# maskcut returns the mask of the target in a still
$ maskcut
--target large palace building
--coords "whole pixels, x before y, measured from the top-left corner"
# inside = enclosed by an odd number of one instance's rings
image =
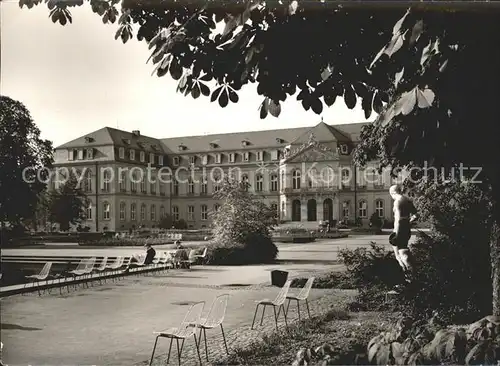
[[[55,148],[55,170],[71,169],[78,178],[91,203],[87,209],[87,217],[83,225],[91,227],[91,231],[122,231],[143,227],[154,228],[165,214],[169,214],[176,220],[185,219],[189,228],[196,229],[210,226],[209,213],[220,205],[212,195],[219,189],[218,181],[227,173],[250,183],[250,190],[261,197],[264,202],[276,209],[281,222],[298,222],[308,225],[316,225],[321,221],[360,218],[365,225],[374,212],[387,220],[392,220],[391,200],[387,190],[392,182],[387,173],[379,174],[369,166],[361,170],[354,169],[351,152],[359,139],[361,129],[365,122],[332,126],[322,122],[313,127],[296,128],[158,139],[141,135],[140,131],[129,132],[105,127]]]

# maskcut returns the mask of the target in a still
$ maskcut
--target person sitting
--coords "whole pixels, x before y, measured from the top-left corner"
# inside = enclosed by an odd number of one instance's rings
[[[182,245],[180,241],[181,240],[176,240],[174,244],[175,244],[177,250],[174,257],[174,264],[175,268],[181,268],[183,263],[189,259],[188,254],[186,250]]]
[[[153,260],[156,256],[156,252],[154,248],[152,248],[151,244],[148,243],[144,245],[146,252],[144,261],[144,265],[148,265],[152,264]],[[136,254],[132,256],[131,261],[129,265],[125,270],[125,272],[128,272],[131,266],[135,265],[134,264],[142,262],[139,258],[144,254],[140,254],[138,255]]]

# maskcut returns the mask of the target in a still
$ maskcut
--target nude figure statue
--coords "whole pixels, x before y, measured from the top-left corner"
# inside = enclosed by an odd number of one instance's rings
[[[394,185],[390,187],[389,192],[394,201],[393,209],[394,215],[394,228],[389,238],[389,241],[393,248],[396,258],[406,275],[407,275],[413,270],[411,253],[408,247],[408,243],[411,237],[411,225],[417,218],[417,212],[413,203],[410,198],[402,194],[402,188],[398,185]]]

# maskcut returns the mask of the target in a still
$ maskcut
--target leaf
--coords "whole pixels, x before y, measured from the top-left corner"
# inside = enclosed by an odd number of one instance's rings
[[[311,104],[309,100],[310,99],[303,99],[302,101],[302,105],[305,110],[307,111],[311,108]]]
[[[356,95],[351,85],[347,84],[344,87],[344,101],[346,105],[349,109],[353,109],[356,105],[357,101]]]
[[[324,81],[329,78],[332,73],[333,69],[329,66],[327,66],[323,71],[321,74],[321,77],[323,81]]]
[[[200,95],[200,88],[198,84],[196,82],[195,85],[194,84],[192,91],[191,89],[191,94],[194,99],[197,99]]]
[[[404,93],[400,99],[397,103],[398,104],[399,104],[395,109],[396,116],[400,111],[403,115],[407,115],[410,114],[413,110],[415,106],[416,102],[416,91],[417,90],[413,89],[411,91]]]
[[[234,90],[230,89],[229,90],[229,98],[231,102],[236,103],[239,101],[239,97],[237,93]]]
[[[267,117],[268,111],[267,109],[268,105],[268,98],[266,97],[261,104],[259,108],[260,114],[260,118],[263,119]]]
[[[323,111],[323,105],[320,99],[318,98],[313,98],[310,102],[311,108],[314,113],[319,114]]]
[[[402,46],[403,44],[404,34],[402,35],[398,35],[394,37],[386,48],[384,52],[386,54],[390,57],[396,53]]]
[[[275,117],[279,117],[279,116],[281,112],[281,106],[279,101],[276,102],[272,100],[269,101],[268,109],[270,114]]]
[[[417,88],[416,95],[418,103],[418,107],[423,109],[432,106],[435,96],[434,92],[431,89],[427,88],[423,90]]]
[[[394,83],[396,89],[398,85],[402,79],[404,72],[404,66],[399,73],[398,71],[395,75],[395,78]]]
[[[169,68],[171,77],[175,80],[178,80],[182,77],[183,71],[182,67],[178,62],[177,58],[173,58]]]
[[[448,60],[445,60],[442,64],[439,69],[439,72],[443,72],[446,68],[448,63]]]
[[[205,96],[209,96],[210,94],[210,90],[208,86],[200,82],[198,83],[202,94]]]
[[[363,97],[362,100],[362,108],[364,111],[365,115],[365,119],[367,119],[371,116],[372,110],[372,106],[373,92],[369,91],[368,90],[368,94]]]
[[[406,12],[396,23],[393,28],[393,35],[400,34],[401,28],[404,21],[409,14],[410,12],[410,8],[408,8]]]
[[[335,93],[331,93],[331,94],[324,95],[323,97],[326,105],[329,107],[333,105],[335,103],[337,96]]]
[[[409,42],[410,45],[412,45],[417,42],[421,35],[423,31],[424,24],[423,20],[418,20],[413,27],[411,36]]]
[[[220,94],[218,99],[219,105],[223,108],[225,108],[228,104],[228,97],[227,90],[222,90]]]
[[[289,15],[294,15],[296,12],[298,8],[298,2],[297,0],[293,0],[290,4],[288,8],[288,11]]]
[[[421,58],[420,63],[422,67],[430,56],[431,54],[432,41],[429,41],[429,44],[423,49]]]
[[[219,87],[212,92],[211,98],[211,102],[213,102],[218,99],[218,97],[222,89],[222,86]]]

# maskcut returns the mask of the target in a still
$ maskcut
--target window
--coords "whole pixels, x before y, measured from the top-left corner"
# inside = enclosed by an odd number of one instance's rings
[[[155,164],[155,155],[154,153],[150,153],[150,164]]]
[[[278,204],[276,203],[271,203],[271,209],[273,213],[277,214],[278,208]]]
[[[74,150],[68,150],[68,160],[72,161],[73,159],[74,161]]]
[[[172,208],[172,212],[173,220],[175,221],[179,221],[179,210],[178,206],[173,206]]]
[[[131,184],[131,191],[133,192],[137,192],[137,187],[138,181],[139,181],[137,172],[134,171],[132,175]]]
[[[161,183],[160,181],[159,186],[160,195],[163,196],[165,195],[165,183]]]
[[[205,221],[208,220],[208,207],[205,205],[201,205],[201,220]]]
[[[221,154],[217,154],[216,153],[215,158],[217,164],[221,163]]]
[[[308,173],[307,182],[308,180],[308,188],[311,188],[316,187],[317,177],[317,173],[316,169],[311,169]]]
[[[342,154],[348,154],[348,146],[344,144],[342,144],[340,148]]]
[[[262,151],[258,151],[256,155],[256,160],[259,161],[263,161],[263,155],[264,155]]]
[[[89,203],[88,207],[86,209],[85,216],[87,220],[91,220],[92,218],[92,203]]]
[[[201,181],[200,182],[201,187],[200,188],[201,194],[207,194],[208,192],[208,187],[207,178],[204,176],[203,176]]]
[[[275,192],[278,190],[278,178],[276,174],[272,174],[270,178],[270,191]]]
[[[126,206],[125,202],[121,202],[120,205],[120,211],[119,216],[120,214],[120,220],[123,221],[126,219]]]
[[[249,187],[249,180],[248,175],[244,174],[242,177],[242,182],[244,186],[244,188],[246,191]]]
[[[246,162],[248,162],[250,157],[250,153],[248,152],[244,152],[243,156],[243,160]]]
[[[214,175],[213,189],[214,193],[216,193],[218,192],[220,188],[221,176],[217,174],[218,175]]]
[[[141,182],[141,192],[143,193],[147,193],[146,179],[145,178],[144,173],[143,171]]]
[[[87,159],[93,159],[94,155],[94,150],[92,148],[88,148],[86,151],[87,157]]]
[[[160,155],[158,157],[158,164],[162,166],[163,166],[164,162],[163,157],[164,156]]]
[[[344,185],[349,185],[350,177],[350,173],[349,169],[342,169],[341,174],[341,178],[343,186]]]
[[[92,190],[92,174],[90,170],[87,170],[85,174],[84,183],[83,188],[84,192],[91,192]]]
[[[121,193],[122,192],[126,192],[126,171],[121,170],[123,171],[120,172],[120,178],[119,183]]]
[[[361,218],[366,218],[367,216],[367,205],[366,201],[362,201],[364,200],[358,202],[358,216]]]
[[[129,154],[130,160],[135,160],[135,150],[130,150]]]
[[[188,207],[188,213],[187,220],[190,221],[194,221],[194,217],[195,207],[191,205],[189,206]]]
[[[179,184],[177,180],[177,179],[174,178],[173,183],[173,190],[172,194],[175,196],[178,196],[179,194]]]
[[[342,216],[346,218],[350,217],[349,216],[349,210],[350,202],[348,201],[344,201],[342,207]]]
[[[110,171],[106,169],[104,172],[103,177],[102,191],[106,192],[110,192],[111,175]]]
[[[146,205],[144,204],[141,205],[141,210],[140,215],[141,221],[145,221],[146,219]]]
[[[295,189],[300,189],[301,185],[301,174],[299,170],[295,170],[292,174],[292,188]]]
[[[206,155],[205,154],[202,158],[202,164],[204,165],[208,164],[208,156]]]
[[[275,161],[278,160],[279,156],[278,150],[273,150],[271,153],[271,160]]]
[[[214,207],[214,211],[217,212],[219,211],[220,207],[220,205],[219,204],[215,204]]]
[[[190,164],[195,164],[196,162],[196,156],[190,156]]]
[[[194,183],[191,177],[188,180],[188,193],[190,194],[194,194],[195,192],[194,187]]]
[[[256,191],[260,192],[263,191],[263,176],[259,174],[256,178]]]
[[[323,182],[323,186],[330,187],[332,187],[334,183],[334,178],[335,178],[333,169],[330,167],[325,168],[322,173],[323,177],[322,178]]]
[[[152,179],[152,181],[150,183],[150,192],[152,195],[156,195],[156,188],[157,184],[156,180]]]
[[[379,199],[375,201],[375,210],[377,214],[380,218],[383,218],[384,216],[384,201]]]
[[[140,151],[140,162],[145,162],[145,153],[144,151]]]
[[[134,221],[136,220],[136,204],[134,203],[131,204],[130,213],[130,219]]]
[[[235,153],[230,153],[229,156],[229,161],[232,163],[236,162],[235,161]]]
[[[161,205],[160,208],[160,219],[163,219],[165,216],[165,209],[163,205]]]
[[[180,161],[179,157],[175,156],[177,157],[173,157],[173,164],[174,166],[178,166]]]
[[[150,220],[152,221],[156,221],[156,207],[153,203],[153,205],[151,205],[150,212]]]
[[[125,157],[125,149],[124,147],[120,147],[119,150],[119,157],[120,159],[124,159]]]
[[[84,158],[84,150],[80,149],[79,151],[78,149],[78,160],[83,160]]]
[[[108,202],[104,202],[103,205],[103,219],[105,220],[109,220],[110,218],[110,204]]]

